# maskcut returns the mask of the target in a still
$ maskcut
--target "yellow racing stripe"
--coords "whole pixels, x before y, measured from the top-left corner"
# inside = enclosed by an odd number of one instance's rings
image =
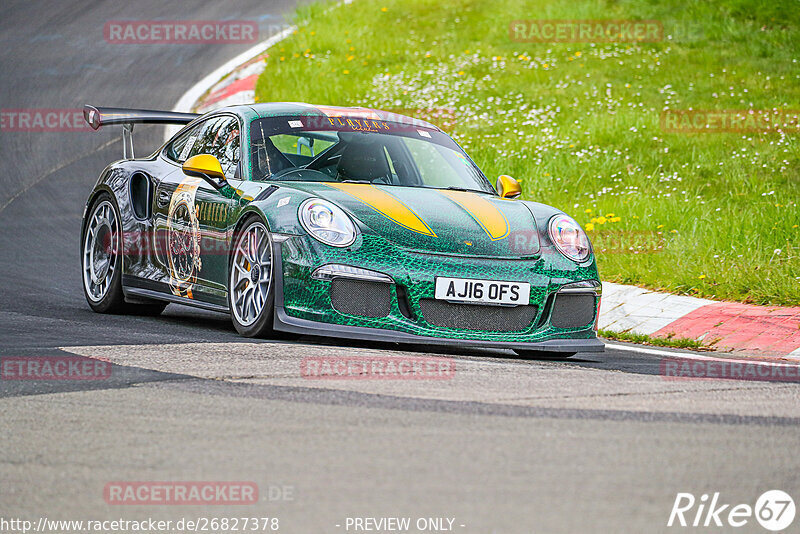
[[[505,238],[509,232],[509,224],[504,214],[493,203],[479,195],[474,193],[458,191],[448,191],[440,190],[439,192],[447,197],[456,203],[471,215],[474,220],[480,225],[492,240],[499,240]]]
[[[325,185],[339,190],[355,198],[397,224],[412,231],[433,237],[437,237],[433,231],[412,209],[395,197],[384,191],[370,184],[350,184],[328,183]]]

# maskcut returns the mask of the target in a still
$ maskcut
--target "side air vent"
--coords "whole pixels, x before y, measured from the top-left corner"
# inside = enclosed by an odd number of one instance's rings
[[[375,318],[389,316],[391,309],[391,292],[392,284],[381,282],[354,280],[343,278],[334,278],[331,283],[330,295],[333,308],[340,313]]]
[[[537,307],[529,305],[510,307],[452,303],[440,300],[430,299],[420,299],[420,305],[425,321],[436,326],[454,329],[497,332],[513,332],[525,330],[530,326],[537,314]]]
[[[150,208],[152,201],[152,190],[150,180],[144,174],[138,173],[132,176],[130,180],[129,189],[132,210],[136,219],[145,220],[150,218]]]
[[[588,326],[594,320],[595,308],[595,298],[594,294],[566,293],[556,295],[551,316],[551,326],[558,328],[575,328]]]

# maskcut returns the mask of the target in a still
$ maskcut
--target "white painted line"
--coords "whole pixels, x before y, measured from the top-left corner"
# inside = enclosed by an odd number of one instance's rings
[[[680,353],[674,352],[655,349],[651,349],[638,346],[634,345],[622,345],[611,343],[606,342],[605,344],[606,348],[610,348],[619,350],[644,353],[647,354],[669,356],[674,356],[682,354]]]
[[[198,112],[203,113],[210,111],[213,109],[217,109],[228,106],[252,103],[255,97],[255,90],[244,90],[232,94],[223,99],[216,102],[209,106],[201,106],[198,110]]]
[[[761,365],[774,366],[780,367],[795,366],[794,364],[788,362],[786,363],[776,362],[753,358],[743,359],[731,359],[684,352],[675,352],[663,350],[646,348],[633,345],[622,345],[614,343],[606,343],[606,347],[613,349],[662,356],[685,359],[711,361],[742,363],[757,363]]]
[[[297,27],[291,26],[233,58],[203,78],[188,90],[176,103],[172,111],[181,112],[190,112],[195,103],[209,90],[226,75],[242,64],[262,53],[290,35]],[[171,138],[181,127],[169,126],[165,128],[165,142]]]

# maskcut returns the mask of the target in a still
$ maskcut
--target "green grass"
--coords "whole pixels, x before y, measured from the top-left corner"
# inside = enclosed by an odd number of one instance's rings
[[[654,337],[643,334],[636,334],[628,332],[616,332],[608,330],[599,330],[598,335],[603,338],[610,340],[627,342],[640,344],[703,351],[713,350],[713,346],[705,345],[700,341],[688,338],[658,337]]]
[[[259,101],[294,101],[400,110],[439,123],[463,145],[490,178],[509,173],[523,182],[524,198],[560,207],[592,231],[601,275],[606,280],[710,298],[773,305],[800,305],[800,174],[798,133],[665,133],[658,122],[663,109],[800,109],[800,11],[794,3],[747,0],[721,2],[658,0],[544,2],[535,0],[463,0],[447,3],[436,0],[354,0],[352,4],[315,3],[297,13],[298,32],[269,51],[266,70],[256,86]],[[509,22],[527,19],[636,19],[661,21],[671,40],[652,44],[520,43],[509,39]]]

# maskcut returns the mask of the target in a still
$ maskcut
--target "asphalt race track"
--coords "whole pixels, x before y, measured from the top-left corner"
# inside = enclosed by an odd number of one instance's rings
[[[279,518],[282,533],[346,532],[347,517],[455,517],[452,529],[464,533],[594,532],[668,532],[667,519],[678,492],[719,494],[725,503],[750,503],[769,488],[800,495],[800,406],[797,385],[749,381],[674,381],[659,376],[661,354],[609,348],[604,354],[580,355],[568,362],[529,362],[500,351],[444,351],[305,338],[295,341],[251,341],[239,337],[226,316],[170,305],[159,318],[101,316],[91,312],[82,294],[78,251],[80,220],[87,193],[103,167],[123,154],[118,130],[110,127],[99,132],[1,132],[2,172],[0,176],[0,357],[72,355],[110,360],[114,366],[108,380],[43,382],[0,380],[0,518],[53,519],[161,518],[246,516]],[[80,108],[83,104],[168,109],[200,78],[251,45],[110,45],[102,39],[105,21],[123,19],[257,19],[264,38],[276,32],[293,3],[287,0],[216,2],[5,1],[0,8],[1,108]],[[237,481],[254,481],[260,488],[260,503],[248,506],[113,506],[104,501],[103,490],[109,481]],[[316,356],[389,356],[453,358],[456,372],[450,380],[311,380],[300,377],[300,360]],[[161,143],[163,128],[136,127],[137,153],[144,154]]]

